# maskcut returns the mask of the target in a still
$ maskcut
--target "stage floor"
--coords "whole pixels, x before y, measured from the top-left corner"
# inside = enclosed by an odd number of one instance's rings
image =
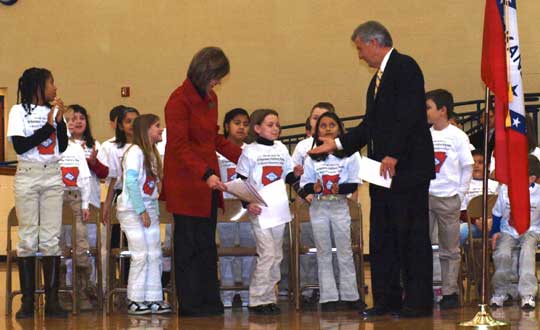
[[[94,312],[84,312],[76,316],[71,316],[67,319],[44,319],[42,315],[37,316],[32,320],[15,320],[14,315],[5,316],[5,288],[0,288],[0,329],[71,329],[75,330],[92,329],[153,329],[212,330],[217,329],[282,330],[310,329],[339,330],[350,330],[354,329],[363,330],[409,330],[456,329],[456,324],[461,321],[469,320],[477,313],[477,307],[470,305],[451,311],[441,311],[436,308],[433,317],[413,319],[399,319],[387,316],[365,320],[358,313],[342,311],[330,313],[321,313],[315,310],[295,311],[293,306],[287,302],[286,298],[279,302],[283,312],[280,316],[256,316],[250,315],[247,309],[226,309],[225,314],[219,317],[193,318],[179,318],[173,315],[167,316],[130,316],[123,312],[116,312],[110,315]],[[505,320],[511,323],[511,329],[527,330],[540,329],[539,315],[540,307],[531,312],[522,312],[515,302],[514,306],[492,311],[492,315],[499,320]],[[0,283],[4,284],[6,279],[5,266],[3,262],[0,266]],[[20,306],[20,298],[16,298],[13,307],[15,312]],[[369,282],[369,272],[365,273]],[[372,303],[368,295],[368,304]],[[18,282],[17,273],[14,281]],[[18,283],[13,283],[16,288]]]

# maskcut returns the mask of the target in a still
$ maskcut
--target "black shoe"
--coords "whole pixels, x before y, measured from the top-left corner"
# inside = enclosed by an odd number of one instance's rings
[[[353,310],[361,312],[364,311],[367,306],[361,299],[359,299],[355,301],[342,301],[341,303],[346,306],[344,306],[346,310]]]
[[[320,303],[320,308],[321,312],[335,312],[337,309],[337,302],[335,301],[328,301],[330,302]]]
[[[242,308],[242,300],[240,295],[239,294],[235,294],[233,297],[232,304],[232,308]]]
[[[433,310],[431,309],[419,309],[403,308],[402,310],[395,314],[396,317],[405,318],[415,318],[432,316],[433,314]]]
[[[383,306],[374,306],[374,307],[367,309],[366,309],[363,311],[358,312],[365,317],[369,317],[382,316],[390,313],[390,310],[387,308]]]
[[[458,296],[455,292],[454,294],[448,295],[444,295],[440,302],[439,301],[440,309],[442,310],[458,308],[459,306],[459,301]]]
[[[34,318],[34,302],[35,280],[35,257],[22,257],[18,259],[18,266],[20,283],[22,295],[22,304],[19,310],[16,314],[16,319]]]
[[[280,310],[278,306],[274,304],[263,304],[265,305],[252,306],[248,307],[250,313],[253,313],[257,315],[275,315],[280,314]]]
[[[45,256],[42,260],[43,265],[45,293],[46,298],[45,311],[45,317],[63,318],[67,318],[68,312],[62,309],[59,302],[58,295],[59,284],[60,266],[60,256]]]
[[[276,315],[281,313],[281,310],[277,304],[273,303],[272,303],[268,305],[268,307],[273,313],[273,315]]]

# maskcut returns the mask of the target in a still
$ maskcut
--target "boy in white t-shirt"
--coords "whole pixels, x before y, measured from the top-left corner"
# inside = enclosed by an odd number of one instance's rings
[[[428,122],[433,125],[430,130],[434,145],[436,178],[430,181],[429,199],[430,228],[432,243],[438,242],[441,268],[443,297],[440,303],[441,309],[458,308],[458,276],[460,264],[459,232],[460,228],[460,211],[461,203],[468,189],[472,174],[473,160],[469,147],[469,140],[466,134],[458,128],[450,124],[448,118],[453,114],[453,98],[451,93],[442,89],[438,89],[426,93],[426,103]],[[438,228],[438,235],[435,229]]]
[[[513,250],[519,247],[519,270],[518,291],[521,298],[521,308],[525,310],[535,310],[535,299],[538,289],[538,282],[535,275],[536,251],[537,245],[540,241],[540,185],[536,182],[540,175],[540,162],[534,155],[528,155],[528,162],[530,205],[530,227],[524,234],[520,235],[512,225],[510,218],[511,208],[507,185],[502,185],[497,201],[493,209],[493,224],[491,232],[492,237],[493,259],[495,267],[495,272],[492,278],[493,289],[494,293],[490,301],[491,307],[500,307],[511,304],[512,280],[518,276],[513,265]]]

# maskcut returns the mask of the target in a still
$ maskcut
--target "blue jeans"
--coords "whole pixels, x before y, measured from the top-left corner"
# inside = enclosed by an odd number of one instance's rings
[[[466,223],[461,223],[460,226],[460,245],[462,246],[466,241],[469,237],[468,235],[469,231],[468,224]],[[472,230],[472,237],[475,238],[481,238],[482,234],[482,232],[476,225],[472,224],[471,226]]]

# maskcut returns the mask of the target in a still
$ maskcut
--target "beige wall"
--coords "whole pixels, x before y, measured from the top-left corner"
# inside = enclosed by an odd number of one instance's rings
[[[279,109],[283,124],[302,122],[306,116],[311,105],[320,100],[329,100],[335,103],[341,115],[363,114],[365,90],[373,71],[358,61],[353,45],[349,40],[352,31],[359,23],[374,18],[386,24],[393,35],[396,48],[415,57],[423,69],[426,79],[426,88],[445,87],[453,91],[457,100],[483,98],[482,85],[479,76],[484,1],[442,1],[348,0],[332,1],[316,0],[272,1],[252,0],[207,0],[191,1],[169,0],[150,1],[136,0],[53,0],[46,1],[24,0],[11,7],[0,6],[0,87],[8,87],[8,106],[16,102],[16,81],[26,67],[43,66],[53,70],[60,96],[68,103],[77,102],[86,106],[92,114],[95,134],[101,141],[111,135],[106,124],[108,111],[116,104],[126,103],[146,112],[161,114],[168,95],[183,79],[190,59],[197,50],[207,45],[220,45],[229,56],[232,68],[231,74],[218,89],[222,114],[231,107],[242,106],[251,109],[264,106]],[[536,0],[520,0],[520,29],[526,91],[540,91],[540,36],[537,32],[537,19],[540,15],[540,2]],[[131,86],[132,97],[126,99],[120,97],[120,86]],[[7,159],[15,159],[13,150],[10,145],[7,149]]]

